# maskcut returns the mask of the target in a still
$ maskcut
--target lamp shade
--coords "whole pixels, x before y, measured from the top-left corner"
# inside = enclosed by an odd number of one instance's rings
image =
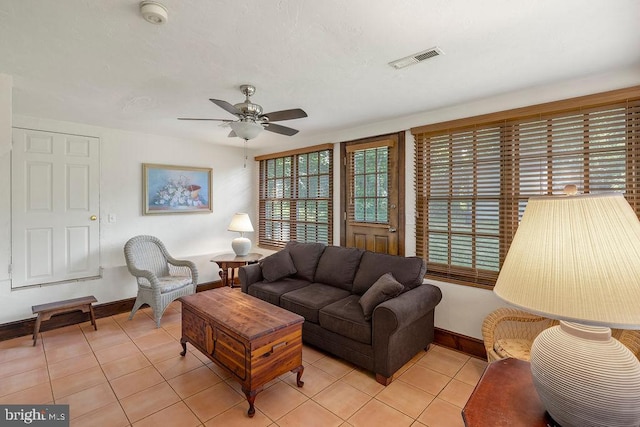
[[[640,221],[621,193],[583,195],[540,197],[530,198],[494,288],[494,292],[502,299],[528,311],[547,317],[593,325],[617,328],[640,329],[640,225]]]
[[[254,230],[250,219],[248,213],[235,213],[228,227],[228,231],[243,232],[253,232]]]
[[[236,122],[231,122],[230,126],[237,136],[243,139],[248,140],[255,138],[264,129],[260,124],[250,121],[238,121]]]

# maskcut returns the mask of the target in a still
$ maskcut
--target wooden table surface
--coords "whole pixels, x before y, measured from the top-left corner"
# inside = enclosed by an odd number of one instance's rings
[[[214,320],[218,323],[226,326],[248,341],[254,341],[259,337],[304,321],[303,317],[262,300],[236,290],[228,288],[220,288],[202,292],[179,298],[191,308]]]
[[[258,253],[252,253],[242,256],[238,256],[234,253],[227,253],[213,257],[210,261],[218,264],[220,268],[220,272],[219,272],[223,286],[236,287],[234,286],[235,278],[235,268],[237,268],[249,264],[255,263],[262,259],[265,255]],[[231,274],[228,273],[230,269]]]
[[[547,413],[541,402],[533,384],[529,362],[512,358],[508,358],[490,363],[464,408],[462,414],[466,427],[559,427]]]

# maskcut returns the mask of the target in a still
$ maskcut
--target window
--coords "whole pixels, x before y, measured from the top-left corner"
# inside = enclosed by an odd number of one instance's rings
[[[350,179],[351,187],[350,192],[352,199],[351,205],[353,208],[349,210],[349,220],[357,222],[379,223],[388,224],[388,146],[370,148],[359,150],[348,151],[351,175]]]
[[[413,129],[416,140],[415,162],[416,204],[416,241],[417,255],[427,259],[428,275],[469,283],[493,286],[529,196],[560,194],[566,184],[576,184],[583,193],[622,191],[640,217],[640,87],[630,89],[542,105]]]
[[[269,248],[282,248],[290,239],[302,242],[319,242],[332,245],[333,201],[333,145],[328,144],[307,149],[256,157],[260,163],[259,200],[259,246]]]

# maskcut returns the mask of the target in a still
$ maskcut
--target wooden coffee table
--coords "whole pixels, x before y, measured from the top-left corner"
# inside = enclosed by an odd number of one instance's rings
[[[189,342],[219,366],[227,371],[240,383],[249,404],[248,416],[252,418],[255,413],[254,403],[256,395],[262,390],[264,384],[289,371],[297,373],[297,386],[302,387],[304,383],[301,379],[304,369],[302,362],[302,340],[301,336],[303,317],[228,287],[223,287],[179,298],[182,303],[182,356],[186,355],[186,344]]]

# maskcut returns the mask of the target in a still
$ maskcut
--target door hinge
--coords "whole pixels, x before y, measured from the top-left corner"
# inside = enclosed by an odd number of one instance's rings
[[[347,159],[345,156],[343,159],[343,164],[346,168],[347,164]]]
[[[12,271],[12,264],[9,264],[8,267],[8,273],[11,277]]]
[[[345,212],[347,211],[343,212],[343,221],[346,221],[347,219],[347,212]]]

